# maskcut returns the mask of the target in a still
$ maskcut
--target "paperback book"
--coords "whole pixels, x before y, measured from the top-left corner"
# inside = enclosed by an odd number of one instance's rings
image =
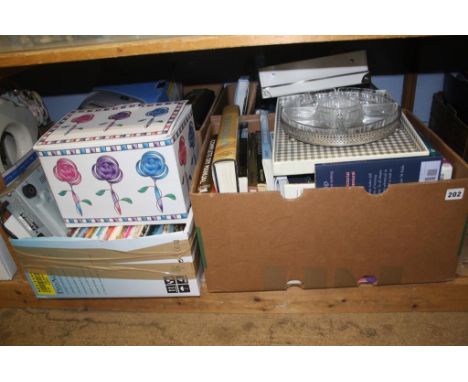
[[[439,180],[442,162],[442,158],[439,154],[438,156],[431,156],[400,158],[396,158],[377,160],[369,160],[346,162],[317,164],[315,167],[315,179],[317,188],[330,187],[344,187],[363,186],[370,194],[376,194],[384,192],[390,184],[414,182],[422,182],[435,181]]]

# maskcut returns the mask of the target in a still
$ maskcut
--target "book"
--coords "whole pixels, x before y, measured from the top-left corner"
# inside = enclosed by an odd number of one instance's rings
[[[316,188],[331,187],[344,187],[363,186],[370,194],[377,194],[385,191],[389,184],[415,182],[420,182],[435,181],[439,180],[442,158],[440,155],[434,156],[408,157],[373,160],[369,160],[335,163],[316,164],[315,169]]]
[[[236,162],[238,138],[239,109],[235,104],[224,107],[215,150],[213,158],[212,175],[215,186],[217,192],[221,193],[234,192],[239,192],[237,178],[237,167]]]
[[[239,78],[236,87],[234,97],[234,104],[238,106],[240,111],[240,115],[245,115],[247,111],[247,107],[249,94],[249,90],[250,84],[248,76],[243,76]]]
[[[248,122],[241,122],[239,129],[239,137],[237,159],[237,172],[238,176],[239,192],[248,192],[248,137],[249,133],[248,128]]]
[[[124,228],[123,226],[115,226],[110,235],[108,239],[109,240],[115,240],[120,238]]]
[[[249,192],[256,192],[257,190],[258,177],[257,172],[257,145],[256,132],[251,132],[253,133],[249,133],[248,142],[248,189]]]
[[[273,172],[272,159],[272,142],[271,133],[269,129],[268,120],[268,112],[265,110],[261,110],[260,113],[261,144],[262,156],[262,166],[267,186],[267,191],[273,191],[275,188]]]
[[[444,156],[436,149],[434,147],[428,138],[427,138],[421,134],[420,135],[420,136],[429,151],[429,155],[432,156],[440,156],[442,159],[442,163],[440,171],[439,180],[448,180],[452,179],[453,173],[453,166],[448,159]]]
[[[263,167],[262,160],[262,140],[261,133],[262,132],[258,131],[255,133],[256,139],[256,150],[257,172],[257,191],[267,191],[267,186]]]
[[[205,157],[198,187],[198,193],[204,193],[211,192],[213,188],[212,173],[211,168],[213,160],[213,157],[216,145],[217,139],[216,135],[210,139]]]
[[[282,105],[287,103],[289,96],[279,97],[276,111],[273,153],[273,171],[275,176],[315,173],[315,164],[322,163],[330,163],[391,158],[425,156],[430,154],[428,149],[404,114],[401,114],[400,125],[392,134],[385,138],[377,141],[361,145],[340,147],[321,146],[305,143],[289,137],[282,127],[284,123],[281,118],[282,112]]]
[[[315,188],[315,177],[312,173],[308,175],[280,176],[275,178],[275,190],[279,191],[285,199],[293,199],[297,198],[301,196],[305,189]]]

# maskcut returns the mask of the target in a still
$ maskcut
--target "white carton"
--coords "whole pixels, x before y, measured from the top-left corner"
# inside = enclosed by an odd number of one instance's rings
[[[193,237],[193,215],[190,210],[187,224],[183,231],[150,236],[134,239],[121,239],[109,241],[78,238],[45,237],[11,240],[25,271],[32,288],[38,298],[60,299],[69,298],[106,298],[129,297],[183,297],[200,295],[200,278],[203,270],[199,264],[198,246]]]
[[[0,280],[11,280],[16,272],[17,271],[17,267],[10,253],[9,252],[8,248],[3,239],[0,235]]]
[[[163,103],[122,105],[111,108],[73,111],[56,123],[34,146],[66,226],[70,227],[130,224],[152,224],[185,223],[190,206],[189,191],[192,174],[197,158],[197,151],[193,118],[190,105],[183,101]]]

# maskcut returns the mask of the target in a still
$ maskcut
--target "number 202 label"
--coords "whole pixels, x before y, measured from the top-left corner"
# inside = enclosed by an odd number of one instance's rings
[[[465,188],[456,188],[452,189],[448,189],[446,192],[445,200],[447,201],[452,200],[459,200],[463,199],[464,193]]]

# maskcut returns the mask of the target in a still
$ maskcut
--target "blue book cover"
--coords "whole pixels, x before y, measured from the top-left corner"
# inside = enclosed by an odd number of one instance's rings
[[[370,194],[377,194],[385,191],[389,184],[415,182],[438,181],[442,162],[442,158],[439,154],[430,156],[412,157],[395,158],[376,160],[369,160],[335,163],[316,164],[315,169],[315,179],[317,188],[331,187],[342,187],[363,186]]]

